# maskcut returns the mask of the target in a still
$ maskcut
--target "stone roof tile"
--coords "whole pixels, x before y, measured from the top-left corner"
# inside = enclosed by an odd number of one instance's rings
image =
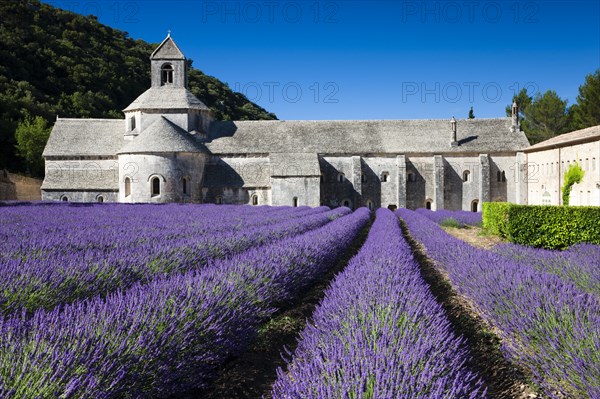
[[[186,59],[183,53],[169,34],[154,51],[151,55],[150,59],[167,59],[174,60],[174,59],[181,60]]]
[[[161,110],[165,109],[172,110],[184,110],[188,109],[201,110],[210,110],[205,104],[194,96],[191,92],[184,87],[176,87],[172,85],[163,85],[165,86],[152,87],[147,90],[131,103],[124,111],[145,110]]]
[[[161,153],[184,152],[207,152],[203,144],[199,143],[192,135],[163,116],[162,116],[154,122],[130,142],[124,145],[118,152],[119,154],[130,153]]]
[[[327,154],[400,154],[412,153],[427,154],[510,152],[520,151],[530,145],[523,132],[511,132],[511,118],[506,118],[487,119],[459,120],[457,129],[458,147],[451,147],[451,130],[449,120],[377,120],[315,121],[256,121],[214,122],[211,126],[210,136],[212,141],[206,145],[213,154],[246,153],[304,153]]]
[[[536,144],[526,149],[526,152],[533,152],[557,147],[561,147],[581,142],[600,140],[600,125],[591,127],[559,135],[552,138]]]
[[[125,124],[124,120],[112,119],[61,119],[56,120],[53,128],[43,153],[43,157],[54,156],[62,157],[77,156],[116,156],[117,151],[125,142],[123,137]]]

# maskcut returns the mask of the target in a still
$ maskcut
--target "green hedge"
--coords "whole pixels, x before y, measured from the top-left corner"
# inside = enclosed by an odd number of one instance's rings
[[[492,233],[506,238],[506,231],[507,213],[508,209],[512,204],[504,202],[484,202],[482,210],[482,224],[485,229]]]
[[[588,242],[600,245],[600,207],[536,206],[518,205],[506,203],[483,203],[483,226],[489,231],[518,244],[551,249],[561,249],[580,242]]]

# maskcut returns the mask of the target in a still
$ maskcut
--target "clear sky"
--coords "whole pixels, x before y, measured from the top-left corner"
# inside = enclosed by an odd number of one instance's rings
[[[156,43],[163,40],[169,30],[186,56],[193,59],[195,67],[227,83],[282,119],[411,119],[466,118],[471,105],[477,117],[500,117],[518,89],[527,85],[530,93],[552,89],[572,104],[586,75],[600,68],[600,2],[594,0],[558,1],[312,1],[267,0],[263,1],[229,1],[155,0],[144,1],[110,0],[49,0],[48,3],[83,14],[95,14],[101,22],[129,33],[130,37]]]

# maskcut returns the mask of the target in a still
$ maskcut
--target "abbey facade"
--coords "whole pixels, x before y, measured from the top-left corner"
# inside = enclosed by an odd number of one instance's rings
[[[483,201],[527,202],[526,163],[524,149],[530,146],[519,126],[515,104],[512,118],[454,120],[274,121],[216,121],[208,107],[187,90],[186,59],[169,35],[151,55],[151,87],[124,110],[125,119],[57,119],[44,152],[47,173],[42,188],[42,199],[82,202],[183,202],[235,204],[307,206],[390,207],[479,210]]]

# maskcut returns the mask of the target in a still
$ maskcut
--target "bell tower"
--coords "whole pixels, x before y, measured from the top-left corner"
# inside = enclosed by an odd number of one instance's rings
[[[172,38],[169,31],[168,35],[152,54],[150,58],[151,62],[151,87],[157,87],[166,86],[187,88],[187,65],[185,57],[177,45]]]

